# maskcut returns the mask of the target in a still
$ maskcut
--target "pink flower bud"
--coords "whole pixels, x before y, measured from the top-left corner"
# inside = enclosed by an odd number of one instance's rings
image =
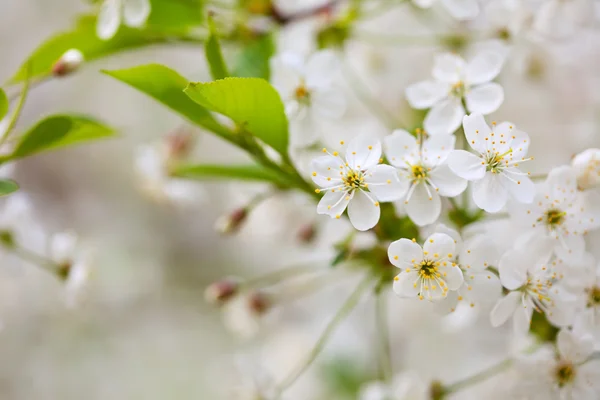
[[[240,208],[235,210],[230,214],[222,217],[218,219],[215,227],[218,232],[225,235],[234,233],[238,231],[247,217],[248,213],[247,208]]]
[[[237,294],[239,290],[240,284],[237,280],[230,278],[221,280],[213,283],[205,289],[205,298],[208,303],[216,305],[221,305],[225,303],[232,298]]]
[[[248,305],[250,309],[256,314],[261,315],[267,312],[271,307],[272,303],[269,297],[263,292],[256,291],[248,294]]]
[[[84,60],[84,56],[82,52],[76,49],[70,49],[62,55],[58,61],[53,65],[52,70],[52,75],[56,77],[60,77],[65,76],[73,72],[78,69],[81,64]]]

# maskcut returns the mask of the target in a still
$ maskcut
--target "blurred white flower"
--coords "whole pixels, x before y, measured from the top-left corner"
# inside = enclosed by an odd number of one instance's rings
[[[514,128],[513,124],[506,122],[497,125],[493,123],[491,130],[480,113],[476,113],[464,117],[463,122],[465,137],[470,146],[478,154],[473,154],[463,150],[455,150],[448,157],[448,165],[453,172],[463,178],[473,182],[473,200],[478,207],[491,213],[500,211],[505,205],[509,196],[520,203],[531,203],[535,195],[535,186],[528,176],[518,168],[521,162],[532,160],[526,157],[530,142],[529,137],[526,133]]]
[[[404,207],[408,215],[416,224],[421,226],[433,223],[438,219],[441,211],[441,201],[440,196],[453,197],[458,195],[466,189],[467,181],[455,175],[448,167],[446,163],[447,158],[454,148],[455,137],[451,135],[434,136],[423,141],[422,138],[416,138],[404,130],[396,130],[390,135],[384,138],[385,150],[388,161],[398,169],[399,180],[404,186],[409,187],[404,203]]]
[[[235,361],[237,371],[238,379],[236,379],[236,384],[232,385],[231,394],[233,400],[276,400],[282,397],[276,397],[275,388],[275,384],[273,376],[259,363],[254,361],[248,356],[238,356]]]
[[[229,299],[223,306],[223,320],[226,327],[233,333],[244,339],[249,339],[256,336],[260,331],[264,315],[272,308],[271,300],[266,293],[257,291],[242,293]]]
[[[439,0],[443,7],[455,18],[459,20],[467,20],[475,18],[479,13],[479,5],[477,0]],[[411,0],[415,5],[421,8],[430,8],[437,0]]]
[[[572,160],[571,164],[574,169],[577,176],[577,184],[579,188],[583,190],[597,188],[600,184],[600,149],[590,148],[576,155]]]
[[[151,11],[151,5],[150,0],[103,0],[97,18],[96,33],[99,38],[103,40],[109,40],[116,34],[122,22],[127,26],[137,28],[141,27],[146,23]]]
[[[314,159],[311,165],[313,170],[312,179],[320,188],[317,192],[326,191],[317,208],[317,213],[328,215],[333,218],[340,218],[347,206],[350,221],[356,229],[363,231],[373,228],[379,220],[380,214],[379,202],[394,201],[400,198],[406,193],[407,184],[398,180],[396,170],[388,165],[379,165],[380,159],[382,153],[381,144],[377,139],[362,135],[350,141],[346,150],[345,162],[336,152]]]
[[[391,243],[388,249],[388,256],[391,263],[402,270],[394,279],[393,290],[401,297],[426,299],[433,301],[443,299],[448,295],[448,291],[454,291],[459,289],[464,281],[461,269],[453,262],[455,250],[455,242],[449,235],[441,233],[435,233],[426,239],[423,247],[413,241],[404,238]]]
[[[285,105],[285,110],[291,124],[291,147],[304,147],[313,143],[321,137],[320,122],[324,119],[337,119],[342,116],[346,108],[345,98],[340,89],[335,86],[334,81],[339,74],[340,68],[340,59],[333,50],[322,50],[311,55],[306,61],[299,54],[287,52],[279,55],[271,59],[271,82],[278,91]]]
[[[429,399],[428,388],[417,374],[413,372],[404,372],[394,377],[392,384],[388,384],[383,382],[371,382],[363,386],[360,390],[358,400],[425,400]]]
[[[541,4],[534,17],[533,26],[539,32],[552,38],[565,38],[573,35],[594,19],[594,0],[546,0]]]
[[[417,109],[424,109],[431,108],[424,121],[424,127],[427,133],[433,135],[452,134],[460,125],[462,120],[466,113],[463,103],[469,113],[480,113],[486,115],[496,111],[504,100],[504,91],[499,84],[491,82],[500,72],[505,58],[499,51],[485,50],[480,52],[472,59],[468,63],[456,54],[446,53],[436,56],[432,73],[434,80],[423,81],[408,86],[406,90],[406,97],[411,106]]]

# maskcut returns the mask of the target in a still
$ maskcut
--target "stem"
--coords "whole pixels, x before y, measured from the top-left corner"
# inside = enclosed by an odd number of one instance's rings
[[[379,335],[378,340],[380,348],[380,352],[379,357],[382,376],[385,382],[391,382],[393,374],[393,366],[391,356],[391,350],[389,334],[389,327],[387,315],[387,302],[381,284],[378,287],[375,301],[376,311],[375,309],[376,323],[376,328]]]
[[[320,272],[322,271],[312,266],[301,265],[303,266],[296,266],[270,272],[260,276],[248,280],[242,284],[246,287],[267,286],[271,285],[276,284],[287,278],[294,277],[305,274]]]
[[[275,398],[279,398],[282,392],[291,386],[312,364],[317,357],[319,355],[338,326],[347,317],[357,304],[361,298],[365,290],[371,286],[371,276],[367,275],[359,284],[326,327],[313,348],[303,362],[295,369],[280,383],[276,389],[276,394]]]
[[[39,266],[55,274],[59,267],[55,262],[48,258],[32,251],[26,248],[20,246],[16,246],[11,248],[14,253],[24,260],[30,262]]]
[[[513,359],[507,359],[498,364],[495,365],[472,376],[460,381],[459,381],[444,388],[444,393],[447,394],[456,392],[461,390],[467,387],[484,381],[509,368],[513,364]]]
[[[547,178],[547,174],[532,174],[528,177],[532,180],[545,180]]]
[[[25,79],[18,104],[5,131],[0,138],[0,147],[5,143],[9,136],[12,130],[15,126],[18,120],[25,103],[30,83],[31,67],[31,63],[28,63],[26,69],[26,74]]]

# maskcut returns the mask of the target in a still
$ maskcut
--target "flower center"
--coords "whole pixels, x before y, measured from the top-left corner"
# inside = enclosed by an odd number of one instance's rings
[[[364,175],[361,171],[349,170],[346,175],[342,179],[342,180],[347,189],[352,190],[360,188],[366,188],[367,186],[364,180]]]
[[[562,211],[558,209],[550,209],[545,212],[544,216],[539,218],[537,222],[543,222],[552,229],[562,224],[564,221],[567,213]]]
[[[573,364],[567,362],[558,365],[555,372],[555,376],[558,383],[559,387],[563,387],[573,381],[575,377],[575,369]]]
[[[428,169],[419,164],[416,164],[411,166],[411,171],[412,179],[413,183],[417,184],[423,181],[427,178],[428,174]]]
[[[464,96],[466,92],[466,88],[463,82],[459,81],[455,83],[451,87],[449,95],[459,98],[465,97]]]
[[[296,88],[294,94],[296,99],[299,103],[307,105],[310,101],[310,92],[306,87],[304,84],[302,84]]]
[[[438,269],[434,261],[429,260],[425,260],[421,262],[419,272],[419,276],[424,279],[432,279],[440,276]]]
[[[541,313],[548,312],[550,308],[554,307],[554,302],[549,293],[553,283],[549,280],[539,279],[530,277],[522,288],[523,293],[524,292],[532,299],[535,310]]]
[[[497,173],[507,166],[508,161],[504,160],[504,157],[509,154],[512,153],[512,149],[511,149],[501,154],[497,153],[489,154],[486,160],[486,171],[489,171],[493,173]]]
[[[591,288],[586,289],[587,294],[588,296],[587,303],[588,307],[593,307],[600,306],[600,287],[598,286],[594,286]]]
[[[56,272],[59,278],[66,281],[68,279],[72,266],[73,265],[69,262],[65,262],[57,266],[57,270]]]

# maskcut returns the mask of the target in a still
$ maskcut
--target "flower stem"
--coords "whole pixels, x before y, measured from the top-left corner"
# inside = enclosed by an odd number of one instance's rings
[[[18,246],[14,246],[11,250],[18,256],[22,259],[37,265],[50,272],[54,274],[58,271],[60,267],[56,263],[50,259],[37,253],[30,250],[24,247]]]
[[[243,284],[245,288],[246,287],[267,286],[279,283],[280,282],[285,279],[305,274],[320,272],[321,270],[316,268],[313,266],[304,265],[300,265],[270,272],[260,276],[248,280]]]
[[[31,62],[28,62],[26,66],[26,74],[19,100],[15,110],[10,118],[9,123],[4,132],[0,132],[1,135],[0,140],[0,147],[5,143],[16,124],[20,116],[22,110],[25,104],[30,85],[31,66]]]
[[[389,333],[389,327],[387,315],[387,303],[382,285],[380,284],[377,289],[375,304],[376,328],[378,333],[379,351],[380,352],[379,357],[382,376],[385,382],[391,382],[393,374],[393,368],[391,356],[391,351]]]
[[[463,380],[456,382],[453,384],[449,385],[444,388],[444,394],[454,393],[461,390],[465,388],[484,381],[504,371],[510,367],[513,363],[513,359],[507,359],[497,364],[474,375]]]
[[[279,398],[281,394],[295,382],[312,364],[317,357],[319,355],[338,326],[347,317],[357,304],[361,298],[365,290],[371,287],[372,277],[369,275],[363,279],[338,311],[334,317],[329,323],[304,361],[299,365],[277,386],[275,398]]]

